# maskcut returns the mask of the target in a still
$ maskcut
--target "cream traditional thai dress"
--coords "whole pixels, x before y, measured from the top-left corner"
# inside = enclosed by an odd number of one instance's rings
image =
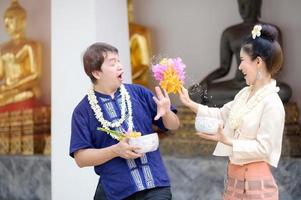
[[[279,89],[276,85],[276,81],[272,80],[271,82],[260,89],[248,100],[252,87],[245,87],[235,96],[234,100],[226,104],[221,108],[210,108],[203,105],[199,105],[197,116],[205,116],[218,118],[224,122],[224,133],[228,136],[233,139],[233,147],[218,143],[213,154],[217,156],[229,156],[228,174],[225,188],[224,199],[278,199],[278,189],[270,170],[269,165],[277,167],[281,152],[282,140],[285,118],[285,111],[281,100],[277,93]]]

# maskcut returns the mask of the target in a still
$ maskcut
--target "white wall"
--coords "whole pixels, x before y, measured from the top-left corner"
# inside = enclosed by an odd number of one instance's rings
[[[70,126],[72,110],[84,95],[86,90],[89,86],[89,80],[85,77],[80,58],[83,50],[91,43],[95,41],[95,23],[94,0],[84,1],[78,1],[76,5],[72,0],[59,1],[53,0],[51,5],[52,23],[52,90],[52,169],[52,199],[92,199],[93,188],[95,187],[96,177],[94,176],[92,168],[79,169],[76,165],[73,159],[68,156],[68,150],[70,138]]]
[[[221,33],[227,27],[242,21],[238,11],[237,0],[229,0],[225,1],[219,0],[191,0],[187,1],[179,0],[133,0],[134,10],[134,22],[150,27],[154,51],[155,56],[162,55],[170,57],[180,56],[186,64],[188,77],[187,86],[200,81],[203,78],[210,72],[219,67],[219,49]],[[282,0],[264,0],[261,11],[262,13],[262,21],[272,23],[278,25],[282,31],[283,36],[285,59],[285,65],[280,78],[291,86],[293,90],[293,94],[292,101],[296,101],[301,109],[301,56],[299,56],[301,49],[301,41],[300,37],[301,29],[301,1],[297,0],[284,1]],[[234,76],[235,67],[232,67],[231,73],[227,78]],[[237,66],[235,61],[233,60],[232,66]],[[301,122],[301,116],[299,121]]]
[[[128,42],[129,38],[128,29],[127,6],[126,0],[95,0],[96,18],[97,22],[96,27],[96,36],[97,40],[102,41],[109,43],[118,48],[120,56],[120,60],[126,69],[124,75],[124,77],[127,83],[132,83],[131,77],[130,56],[129,58],[130,51]]]
[[[98,177],[94,172],[93,168],[78,168],[72,158],[68,156],[71,124],[71,116],[74,108],[84,96],[90,86],[90,81],[86,76],[81,61],[81,55],[89,45],[96,41],[103,41],[111,43],[119,48],[121,60],[125,66],[125,70],[130,70],[129,65],[129,60],[127,20],[126,5],[125,0],[82,0],[78,1],[68,0],[52,0],[51,8],[52,12],[51,22],[52,32],[52,125],[52,199],[92,199],[97,185]],[[103,28],[104,24],[111,27],[109,31]],[[130,81],[127,77],[125,81]]]
[[[43,60],[42,72],[41,83],[41,90],[42,94],[41,99],[42,102],[48,105],[50,104],[50,81],[51,77],[50,73],[51,69],[50,70],[51,64],[51,54],[50,56],[51,47],[50,16],[50,0],[32,0],[28,1],[24,0],[19,0],[20,5],[25,9],[27,13],[27,17],[26,36],[31,39],[41,42],[42,46]],[[7,41],[10,39],[8,34],[6,32],[4,26],[4,21],[3,19],[5,10],[9,7],[11,0],[0,0],[0,43]]]

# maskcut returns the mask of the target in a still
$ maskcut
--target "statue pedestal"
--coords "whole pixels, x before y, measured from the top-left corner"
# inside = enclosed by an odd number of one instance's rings
[[[296,103],[292,102],[293,103],[289,103],[285,104],[286,119],[285,123],[284,134],[284,138],[282,146],[282,155],[289,156],[301,156],[301,147],[300,149],[301,141],[301,127],[299,123],[298,124],[299,114],[299,109]]]
[[[195,133],[195,127],[194,123],[195,119],[195,114],[186,107],[178,107],[178,115],[180,119],[181,123],[181,128],[175,131],[171,131],[171,134],[166,137],[162,137],[160,141],[160,149],[163,155],[174,155],[180,157],[184,157],[211,155],[215,147],[216,143],[199,138]],[[298,108],[296,103],[292,102],[292,103],[285,104],[286,118],[283,141],[282,150],[282,156],[301,157],[301,127],[298,121],[299,113]]]
[[[50,106],[43,106],[38,100],[34,99],[30,99],[25,101],[17,103],[7,105],[0,108],[0,155],[4,155],[9,154],[13,155],[20,154],[24,155],[43,154],[50,154]]]
[[[32,98],[21,102],[9,104],[4,106],[0,107],[0,113],[7,112],[15,111],[18,110],[22,110],[26,109],[31,108],[42,106],[42,103],[37,100],[38,99]]]

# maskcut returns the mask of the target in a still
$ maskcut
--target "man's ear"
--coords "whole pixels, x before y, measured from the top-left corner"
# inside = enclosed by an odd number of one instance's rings
[[[96,70],[92,71],[92,73],[93,77],[97,80],[99,80],[101,76],[101,71],[99,70]]]

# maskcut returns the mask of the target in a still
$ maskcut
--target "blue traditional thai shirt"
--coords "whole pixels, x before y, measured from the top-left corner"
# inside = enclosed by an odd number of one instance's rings
[[[102,186],[106,195],[109,200],[121,200],[139,191],[156,187],[170,186],[169,178],[158,149],[156,151],[147,153],[140,158],[134,159],[125,159],[117,157],[103,164],[94,167],[95,171],[100,177],[99,182]],[[101,123],[96,119],[93,111],[89,103],[87,96],[85,96],[82,101],[78,104],[73,113],[72,120],[71,138],[70,147],[70,156],[74,157],[74,154],[77,150],[91,148],[103,148],[111,146],[119,142],[104,132],[97,130],[98,127],[101,127]],[[133,129],[142,133],[142,135],[149,134],[154,132],[152,126],[154,124],[164,131],[168,130],[164,126],[162,118],[156,121],[154,119],[157,113],[157,106],[153,99],[154,94],[149,90],[141,86],[132,84],[124,84],[126,89],[129,93],[132,104]],[[108,95],[102,94],[95,91],[95,95],[102,110],[105,119],[113,122],[121,118],[121,94],[119,88],[114,95],[114,98]],[[128,125],[128,121],[126,120],[119,129],[127,130]],[[177,112],[173,106],[170,110]]]

